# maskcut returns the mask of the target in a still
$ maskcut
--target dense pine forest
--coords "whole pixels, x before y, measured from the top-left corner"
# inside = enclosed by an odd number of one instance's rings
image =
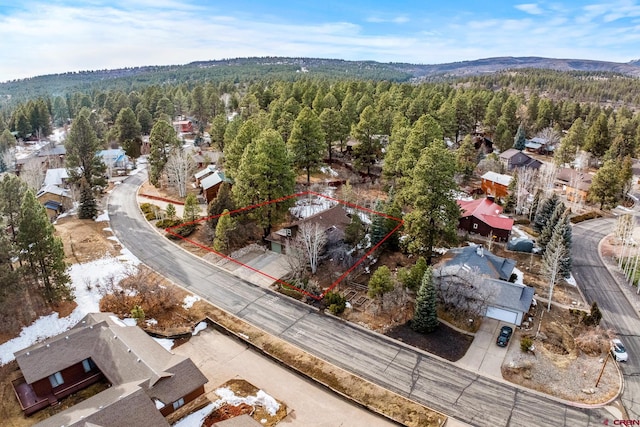
[[[209,144],[222,154],[224,172],[235,184],[210,204],[209,215],[294,193],[296,174],[309,175],[339,156],[366,182],[376,182],[389,196],[373,207],[392,216],[404,216],[402,250],[424,256],[430,263],[435,244],[455,240],[459,210],[452,195],[482,171],[505,172],[495,152],[503,152],[513,147],[522,151],[525,139],[540,137],[556,148],[545,157],[558,167],[571,165],[582,153],[591,157],[588,165],[595,173],[589,201],[603,209],[623,199],[631,180],[631,158],[636,157],[640,138],[640,79],[617,73],[588,71],[568,72],[524,68],[468,77],[417,78],[405,67],[364,62],[289,60],[285,63],[264,59],[262,64],[240,60],[217,63],[194,63],[187,67],[161,67],[40,77],[0,85],[4,97],[0,109],[0,167],[4,173],[16,171],[15,147],[48,137],[57,126],[70,128],[65,143],[67,154],[65,164],[78,191],[81,217],[92,218],[96,212],[96,198],[104,185],[104,166],[96,162],[95,151],[121,146],[133,160],[145,151],[143,141],[148,139],[150,183],[157,185],[180,152],[181,143],[172,124],[179,118],[189,118],[194,124],[195,144]],[[18,230],[0,238],[0,263],[1,297],[10,300],[35,283],[43,301],[51,303],[70,297],[60,246],[32,195],[38,191],[8,173],[0,186],[0,211],[5,220],[6,230]],[[284,218],[281,210],[260,212],[259,225],[265,236]],[[542,196],[537,199],[503,200],[518,213],[532,212]],[[46,243],[38,254],[33,255],[34,241]],[[379,236],[392,225],[380,224]],[[37,219],[33,224],[22,222],[27,216]],[[530,195],[536,193],[536,187],[525,188]],[[537,190],[546,184],[541,176]]]

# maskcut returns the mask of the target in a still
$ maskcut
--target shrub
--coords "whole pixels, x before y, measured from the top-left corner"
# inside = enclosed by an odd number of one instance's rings
[[[141,205],[140,203],[140,208],[143,213],[146,214],[153,212],[153,205],[150,203],[142,203]]]
[[[153,212],[149,212],[144,214],[147,221],[152,221],[157,219],[157,217],[155,213]]]
[[[180,224],[182,222],[178,219],[173,219],[165,218],[167,219],[160,220],[156,222],[156,226],[159,228],[166,228],[175,226]]]
[[[302,300],[304,294],[303,294],[297,290],[285,285],[281,285],[279,289],[280,294],[281,293],[297,300]]]
[[[196,229],[196,224],[192,223],[184,224],[178,227],[170,229],[172,233],[167,233],[168,238],[173,240],[177,240],[181,238],[187,237],[193,233]]]
[[[522,352],[528,352],[531,347],[532,347],[533,343],[533,341],[531,337],[526,336],[521,338],[520,344],[520,348]]]
[[[591,211],[586,213],[574,216],[570,218],[570,222],[575,224],[584,221],[601,217],[600,213],[596,211]]]
[[[518,218],[520,219],[515,219],[514,222],[515,225],[530,225],[531,221],[527,218]]]
[[[324,298],[329,310],[332,314],[337,315],[343,313],[346,307],[346,298],[342,295],[337,292],[327,292]]]

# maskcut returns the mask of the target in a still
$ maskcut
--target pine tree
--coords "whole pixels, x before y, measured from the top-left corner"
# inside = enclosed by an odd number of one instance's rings
[[[93,191],[83,177],[80,184],[81,188],[80,203],[78,214],[78,219],[92,219],[96,218],[98,212],[96,199]]]
[[[570,256],[564,243],[564,240],[561,232],[554,233],[544,252],[542,260],[542,272],[549,282],[548,311],[550,310],[551,300],[552,300],[554,288],[561,276],[561,269],[564,261]]]
[[[185,200],[183,212],[183,220],[186,224],[194,221],[199,218],[200,214],[200,207],[198,203],[196,195],[192,193],[187,195]]]
[[[15,269],[14,269],[12,260],[15,255],[15,247],[9,238],[9,234],[2,232],[4,233],[0,233],[0,303],[2,303],[5,297],[20,287],[19,278]],[[5,223],[0,220],[0,227],[4,229]]]
[[[418,294],[417,294],[413,321],[411,325],[414,330],[421,333],[429,333],[434,331],[438,327],[437,310],[437,296],[433,278],[432,268],[428,267],[423,276]]]
[[[584,149],[592,154],[599,159],[604,155],[611,144],[609,131],[607,117],[604,113],[600,113],[597,118],[588,129],[585,140]]]
[[[376,214],[372,214],[373,216],[371,227],[371,242],[374,246],[383,239],[387,233],[385,231],[385,217],[381,215]],[[384,206],[383,202],[379,199],[376,203],[375,210],[377,212],[383,212]]]
[[[447,149],[443,142],[434,142],[424,149],[411,175],[411,185],[404,189],[402,195],[402,200],[409,201],[414,205],[413,211],[406,215],[405,231],[409,238],[408,243],[408,250],[415,253],[424,252],[427,263],[431,264],[433,249],[437,241],[454,241],[456,237],[457,225],[460,211],[453,195],[458,188],[454,178],[456,170],[455,155]]]
[[[537,213],[542,196],[543,193],[541,189],[539,189],[535,192],[534,196],[530,210],[529,215],[529,220],[532,221],[534,220]]]
[[[570,277],[572,269],[572,227],[570,221],[570,214],[569,210],[565,210],[563,216],[556,226],[554,233],[558,233],[562,238],[563,244],[566,251],[565,257],[560,260],[559,271],[559,276],[566,279]]]
[[[40,288],[46,301],[53,303],[73,298],[73,292],[69,285],[70,279],[66,271],[68,265],[63,261],[65,257],[62,240],[54,235],[55,230],[48,217],[45,208],[38,201],[32,191],[28,190],[24,196],[21,208],[20,223],[17,238],[17,244],[20,251],[20,256],[25,263],[23,271],[26,276],[31,277],[34,284]]]
[[[142,139],[141,138],[141,127],[134,112],[131,108],[127,107],[119,111],[115,123],[115,127],[117,134],[117,141],[121,144],[127,155],[135,161],[141,154]]]
[[[351,134],[359,143],[355,147],[353,153],[355,166],[360,170],[365,170],[367,175],[370,176],[370,169],[377,161],[381,155],[381,144],[379,140],[376,136],[378,133],[378,121],[373,107],[367,106],[362,112],[358,124],[353,127]]]
[[[376,271],[372,274],[370,279],[368,283],[368,296],[372,298],[380,297],[394,288],[393,280],[389,269],[386,265],[382,265],[376,269]]]
[[[208,207],[208,216],[209,214],[208,225],[214,231],[221,215],[225,210],[232,211],[236,208],[232,198],[231,189],[231,183],[223,182],[220,187],[216,196],[210,203]]]
[[[83,109],[73,123],[65,141],[66,153],[65,161],[71,180],[78,183],[83,176],[91,188],[105,185],[104,175],[106,167],[96,152],[101,148],[101,146],[94,129],[89,121],[89,110]]]
[[[517,150],[521,151],[525,149],[526,137],[524,127],[522,124],[520,124],[514,138],[514,143],[513,147]]]
[[[310,186],[310,173],[317,171],[322,162],[325,146],[325,135],[320,120],[314,112],[306,106],[299,114],[294,122],[290,137],[288,138],[287,146],[291,156],[294,167],[305,172],[306,176],[307,186]]]
[[[556,225],[560,222],[566,210],[566,208],[563,202],[559,201],[554,210],[552,214],[544,225],[540,234],[537,240],[537,243],[544,253],[547,245],[555,232]]]
[[[166,205],[165,211],[166,215],[169,220],[172,221],[175,219],[177,213],[176,210],[175,206],[171,203],[170,203]]]
[[[467,179],[471,177],[477,165],[477,161],[478,155],[472,139],[470,135],[466,135],[462,141],[461,145],[456,151],[456,160],[458,172],[462,174],[465,179]]]
[[[164,167],[168,160],[169,151],[179,146],[179,142],[174,129],[166,120],[158,120],[153,126],[149,139],[150,147],[150,152],[148,160],[149,164],[149,180],[151,184],[157,187],[159,183]]]
[[[588,197],[589,201],[600,203],[600,209],[602,209],[606,206],[614,205],[620,195],[622,186],[620,182],[620,166],[613,160],[607,160],[599,170],[595,174],[592,179],[592,184],[589,190]]]
[[[558,196],[555,192],[551,196],[545,199],[539,204],[535,217],[533,227],[534,230],[539,233],[543,230],[545,226],[551,217],[557,205],[560,201]]]
[[[17,234],[19,222],[22,201],[27,189],[27,184],[14,174],[5,174],[0,183],[0,215],[4,217],[6,221],[6,225],[11,231],[11,241],[15,243]]]
[[[220,217],[215,230],[215,235],[213,243],[213,249],[217,252],[227,254],[230,248],[229,244],[231,232],[235,229],[235,221],[231,217],[228,210],[226,208]]]

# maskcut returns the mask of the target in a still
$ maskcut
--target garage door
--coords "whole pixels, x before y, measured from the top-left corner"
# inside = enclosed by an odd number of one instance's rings
[[[495,307],[488,307],[486,311],[486,317],[492,318],[498,320],[508,322],[516,325],[517,319],[517,313],[507,310]]]

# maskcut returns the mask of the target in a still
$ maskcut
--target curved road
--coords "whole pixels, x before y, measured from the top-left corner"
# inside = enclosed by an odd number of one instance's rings
[[[571,407],[531,391],[526,390],[461,369],[442,359],[414,349],[380,335],[318,313],[304,305],[279,296],[268,290],[246,282],[184,251],[156,232],[145,222],[138,208],[135,192],[145,177],[139,174],[128,178],[111,193],[108,208],[112,229],[125,247],[151,268],[223,309],[250,323],[307,351],[384,387],[474,426],[598,426],[611,417],[604,409],[587,409]]]
[[[640,420],[640,319],[637,312],[621,290],[620,286],[628,286],[620,275],[612,275],[603,262],[596,250],[599,242],[612,231],[615,220],[610,218],[593,220],[577,224],[573,228],[573,274],[585,298],[589,304],[596,301],[602,313],[605,326],[618,334],[625,345],[629,355],[628,362],[619,364],[623,373],[625,384],[623,393],[621,397],[629,419]]]

